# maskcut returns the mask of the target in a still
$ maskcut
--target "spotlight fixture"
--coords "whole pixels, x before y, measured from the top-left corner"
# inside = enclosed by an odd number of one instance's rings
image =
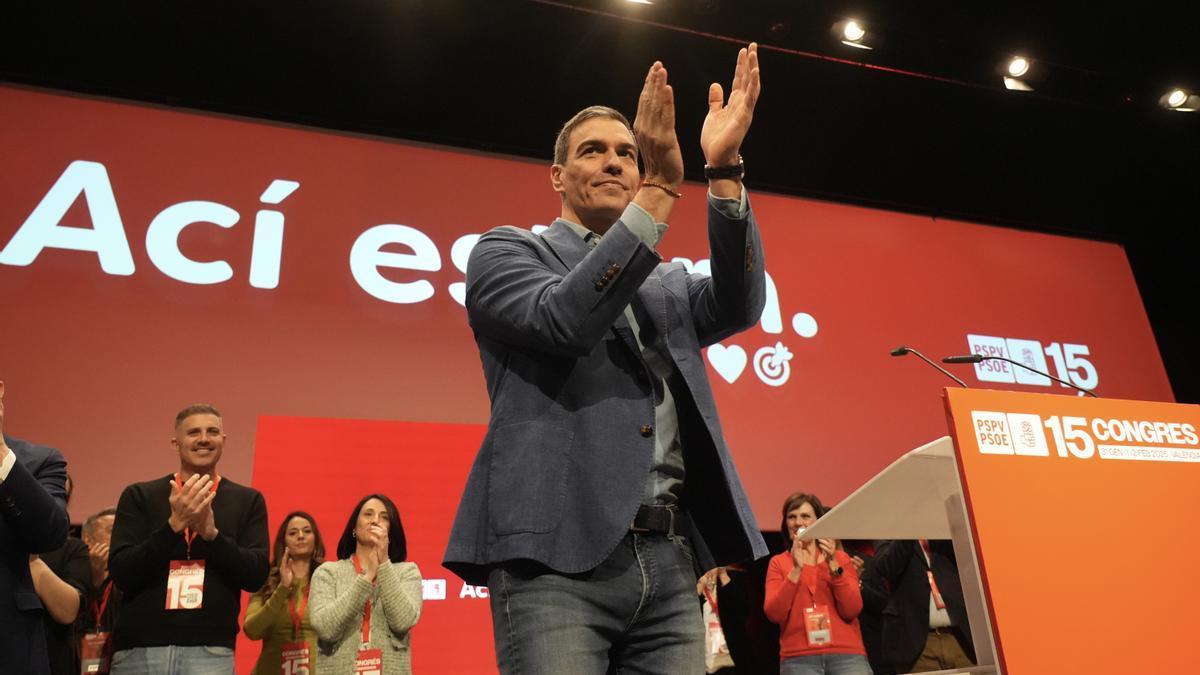
[[[652,0],[626,0],[630,3],[634,4],[649,5],[653,4]]]
[[[1001,67],[1003,83],[1006,89],[1016,91],[1033,91],[1033,87],[1025,79],[1030,73],[1032,65],[1032,60],[1025,56],[1019,55],[1013,55]]]
[[[1030,65],[1029,60],[1022,56],[1014,56],[1008,63],[1007,71],[1010,77],[1017,78],[1021,78],[1029,71]]]
[[[834,35],[842,44],[859,49],[873,49],[866,42],[867,32],[859,20],[851,18],[840,21],[833,25],[832,30]]]
[[[1163,95],[1159,100],[1159,104],[1166,109],[1179,112],[1193,112],[1200,109],[1200,95],[1195,94],[1180,88],[1175,88]]]

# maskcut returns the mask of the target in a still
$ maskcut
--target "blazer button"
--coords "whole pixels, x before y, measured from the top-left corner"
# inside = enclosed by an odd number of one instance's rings
[[[653,433],[653,426],[646,424],[640,427],[640,432],[641,436],[649,438]]]
[[[613,263],[608,269],[609,274],[614,276],[620,271],[621,267],[618,263]]]
[[[597,291],[601,291],[605,288],[607,284],[607,280],[601,279],[595,282],[595,288]]]

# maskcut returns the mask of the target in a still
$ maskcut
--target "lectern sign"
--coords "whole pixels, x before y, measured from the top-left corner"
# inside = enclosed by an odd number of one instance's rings
[[[1023,413],[971,410],[971,416],[979,452],[984,454],[1050,456],[1052,447],[1055,456],[1085,459],[1095,456],[1105,459],[1185,462],[1200,462],[1200,441],[1195,424],[1171,420],[1126,419],[1053,415],[1046,417]]]
[[[1134,662],[1140,672],[1184,672],[1190,670],[1195,627],[1194,609],[1200,605],[1198,585],[1180,581],[1194,577],[1193,562],[1200,554],[1200,543],[1190,534],[1200,516],[1200,501],[1195,495],[1200,479],[1200,406],[970,389],[947,389],[947,409],[957,451],[958,465],[1001,667],[1005,673],[1077,672],[1122,674]],[[1116,616],[1136,616],[1148,626],[1141,640],[1106,639],[1121,633],[1113,623]]]

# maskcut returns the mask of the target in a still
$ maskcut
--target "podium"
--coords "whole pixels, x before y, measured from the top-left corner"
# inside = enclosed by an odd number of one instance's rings
[[[1188,535],[1200,515],[1200,406],[972,389],[946,389],[945,398],[950,434],[906,453],[832,509],[806,532],[806,536],[846,539],[952,539],[979,665],[942,673],[1064,674],[1069,673],[1192,673],[1195,659],[1191,643],[1200,624],[1200,583],[1195,583],[1192,562],[1200,552],[1200,543]]]

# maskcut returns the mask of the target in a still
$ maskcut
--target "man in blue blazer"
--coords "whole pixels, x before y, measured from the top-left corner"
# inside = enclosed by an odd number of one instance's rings
[[[684,176],[675,128],[673,95],[664,66],[656,61],[646,77],[634,126],[617,110],[595,105],[566,122],[557,141],[550,181],[562,200],[562,215],[542,236],[512,227],[497,228],[480,238],[468,263],[466,306],[481,356],[491,402],[490,426],[466,484],[443,563],[470,583],[488,583],[499,668],[504,673],[703,672],[703,626],[695,594],[696,570],[767,554],[723,437],[701,350],[756,323],[763,309],[765,281],[761,240],[742,184],[741,143],[748,129],[760,87],[756,44],[740,51],[728,103],[719,84],[711,85],[701,144],[706,159],[711,276],[689,273],[680,263],[664,264],[657,251]]]
[[[3,435],[4,409],[4,383],[0,380],[0,658],[4,672],[39,674],[50,673],[43,624],[43,607],[34,589],[29,566],[29,554],[47,552],[61,547],[66,540],[69,524],[65,503],[66,462],[59,451]]]

